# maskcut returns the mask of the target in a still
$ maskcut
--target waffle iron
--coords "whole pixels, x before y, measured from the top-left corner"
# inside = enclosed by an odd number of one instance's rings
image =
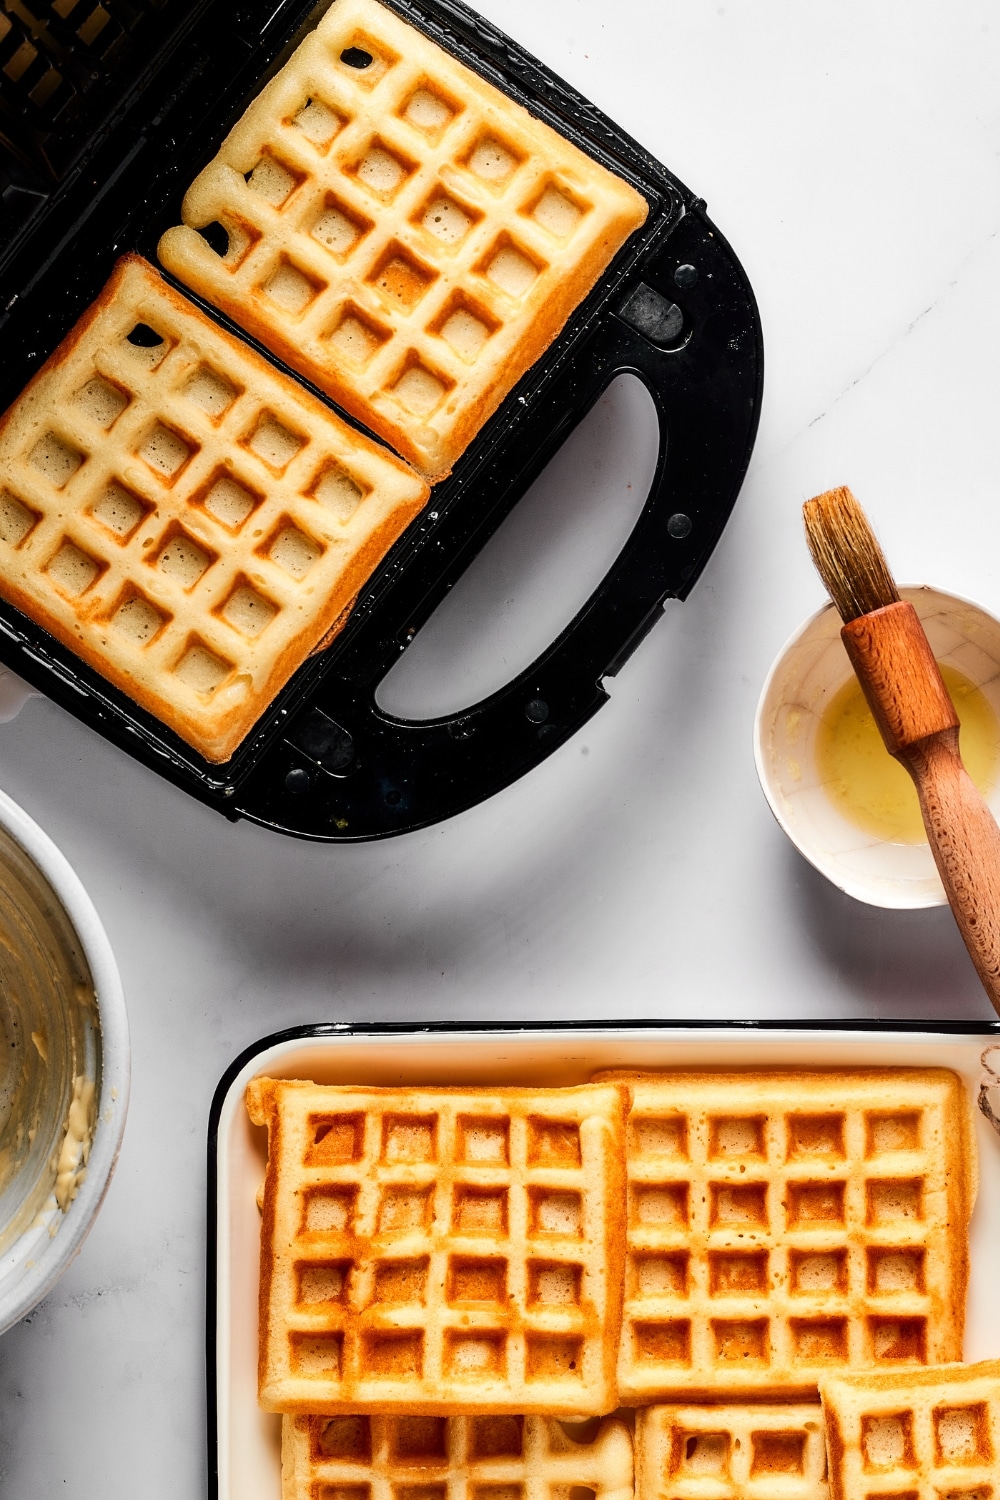
[[[341,635],[302,666],[228,763],[213,766],[11,606],[0,601],[0,661],[119,747],[224,815],[319,841],[361,841],[426,826],[469,807],[516,780],[564,742],[608,700],[601,681],[614,675],[656,621],[666,599],[687,597],[713,550],[735,501],[750,456],[762,395],[762,343],[756,303],[743,270],[698,198],[591,104],[460,0],[382,0],[389,8],[642,192],[651,211],[547,352],[514,389],[365,587]],[[118,255],[134,249],[155,263],[158,236],[179,219],[182,194],[251,99],[327,7],[282,0],[0,0],[0,410],[5,409],[101,289]],[[630,537],[603,581],[559,638],[515,680],[462,713],[414,723],[390,716],[375,703],[378,685],[429,616],[582,417],[621,372],[637,375],[654,399],[659,425],[659,452],[650,493]],[[245,341],[246,335],[182,286],[183,293]]]

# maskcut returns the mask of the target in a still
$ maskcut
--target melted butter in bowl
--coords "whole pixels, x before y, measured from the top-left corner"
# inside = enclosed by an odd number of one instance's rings
[[[841,619],[830,603],[802,625],[776,658],[760,695],[754,733],[755,762],[762,788],[779,825],[809,862],[847,894],[866,903],[889,908],[910,909],[945,904],[944,892],[923,832],[915,791],[905,771],[887,753],[862,697],[840,637]],[[1000,812],[1000,621],[975,603],[930,587],[907,587],[899,592],[915,606],[959,712],[961,750],[995,817]]]
[[[909,844],[927,843],[917,795],[912,779],[900,763],[888,754],[857,677],[852,676],[832,697],[822,714],[816,735],[815,750],[817,769],[827,795],[847,818],[878,839]],[[960,722],[960,748],[965,768],[982,794],[987,798],[996,786],[1000,743],[1000,723],[985,693],[956,668],[945,662],[940,669]]]
[[[79,1248],[102,1201],[120,1145],[128,1092],[128,1034],[119,976],[99,919],[75,874],[49,840],[14,803],[0,793],[0,1332],[20,1317],[46,1293]]]

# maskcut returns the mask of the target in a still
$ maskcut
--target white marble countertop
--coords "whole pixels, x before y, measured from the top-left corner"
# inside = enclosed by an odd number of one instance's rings
[[[800,501],[834,483],[849,482],[874,517],[899,580],[931,582],[1000,610],[1000,425],[1000,24],[989,0],[913,0],[723,3],[712,0],[479,0],[480,9],[598,103],[702,196],[746,268],[761,306],[767,360],[763,414],[753,461],[732,521],[690,601],[671,609],[612,684],[611,701],[582,732],[518,785],[448,823],[386,843],[316,848],[218,817],[143,769],[43,699],[0,728],[0,784],[57,840],[90,891],[118,956],[130,1010],[134,1051],[133,1099],[120,1164],[103,1212],[79,1259],[46,1302],[0,1341],[0,1495],[16,1500],[194,1500],[205,1493],[205,1137],[217,1079],[240,1050],[272,1030],[311,1021],[609,1017],[988,1017],[991,1013],[946,910],[882,913],[842,897],[796,855],[772,821],[754,778],[750,733],[760,684],[779,645],[823,597],[800,534]],[[627,528],[631,496],[647,477],[650,417],[633,389],[617,388],[524,506],[512,540],[499,542],[410,658],[395,702],[428,708],[496,686],[571,615],[602,538]],[[578,506],[589,519],[587,556],[568,527]]]

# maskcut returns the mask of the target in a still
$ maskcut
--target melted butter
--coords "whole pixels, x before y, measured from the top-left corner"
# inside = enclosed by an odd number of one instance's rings
[[[887,751],[856,678],[852,677],[831,699],[822,716],[816,740],[816,763],[824,789],[843,816],[872,836],[885,841],[910,844],[927,842],[916,792],[908,773]],[[966,769],[981,792],[988,794],[996,784],[1000,754],[1000,723],[986,697],[962,674],[947,664],[940,669],[960,721],[960,748]]]

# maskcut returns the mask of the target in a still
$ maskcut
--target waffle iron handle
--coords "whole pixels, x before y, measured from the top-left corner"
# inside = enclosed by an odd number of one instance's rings
[[[599,587],[548,650],[497,693],[457,715],[415,723],[390,718],[374,703],[376,684],[339,681],[331,698],[321,692],[286,742],[291,754],[283,790],[262,820],[330,840],[370,839],[425,826],[466,809],[514,781],[564,742],[608,700],[602,680],[614,675],[659,617],[666,599],[686,597],[707,561],[734,504],[750,454],[759,411],[762,371],[760,327],[752,291],[730,249],[704,215],[690,211],[660,252],[630,278],[567,370],[532,406],[538,451],[557,427],[563,437],[620,373],[632,373],[644,383],[655,403],[659,425],[659,454],[650,493],[631,535]]]

